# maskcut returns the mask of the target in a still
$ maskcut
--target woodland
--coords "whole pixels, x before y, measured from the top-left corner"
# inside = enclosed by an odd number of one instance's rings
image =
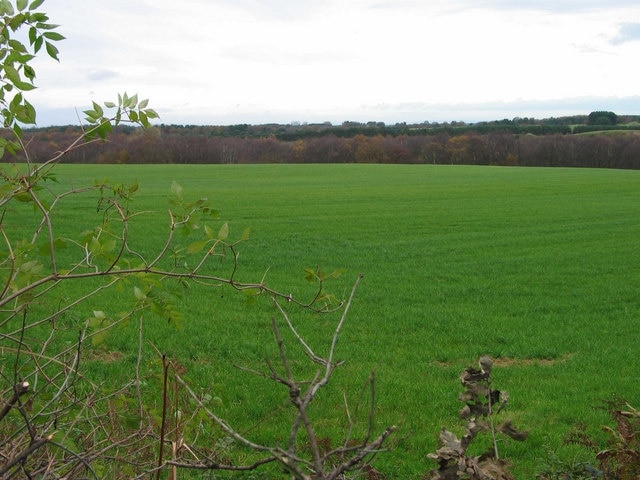
[[[470,124],[459,122],[386,125],[380,122],[346,122],[337,126],[330,124],[281,124],[216,126],[176,125],[159,124],[146,129],[125,125],[116,127],[105,142],[100,142],[89,149],[75,149],[64,153],[63,163],[134,164],[239,164],[262,163],[377,163],[400,164],[446,164],[639,169],[640,165],[640,124],[637,116],[618,116],[612,112],[592,112],[588,115],[544,119],[520,118]],[[53,151],[61,151],[83,132],[80,126],[54,127],[26,129],[23,134],[29,146],[30,160],[35,163],[47,161]],[[19,155],[4,160],[20,161]]]

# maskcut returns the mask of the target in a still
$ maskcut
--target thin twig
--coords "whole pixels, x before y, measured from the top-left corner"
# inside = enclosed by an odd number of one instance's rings
[[[141,312],[139,317],[138,330],[138,347],[135,370],[135,378],[134,382],[138,406],[139,425],[141,429],[143,425],[144,411],[144,407],[142,398],[140,369],[142,360],[143,331],[143,313]]]
[[[486,384],[488,391],[487,397],[488,401],[488,407],[489,411],[488,413],[490,425],[490,429],[492,437],[493,446],[495,458],[497,460],[499,460],[499,454],[496,435],[496,431],[494,423],[493,407],[492,403],[491,388],[491,381],[489,377],[486,380]]]
[[[168,375],[169,363],[167,360],[165,355],[162,356],[163,376],[162,401],[162,416],[161,425],[159,446],[158,463],[158,467],[161,467],[163,463],[163,454],[165,435],[166,424],[167,404],[167,391]],[[160,470],[157,470],[156,475],[156,479],[159,479],[160,474]]]
[[[47,443],[50,442],[54,435],[49,435],[49,436],[42,438],[35,439],[27,448],[4,464],[0,466],[0,476],[6,473],[15,465],[23,461],[27,458],[38,449]]]

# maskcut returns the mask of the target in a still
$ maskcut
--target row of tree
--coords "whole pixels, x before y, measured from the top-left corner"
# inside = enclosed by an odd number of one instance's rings
[[[550,134],[583,133],[612,128],[627,130],[640,129],[640,116],[627,115],[619,116],[613,112],[595,111],[587,115],[578,115],[540,119],[525,117],[470,123],[460,121],[444,122],[427,122],[408,124],[404,122],[392,124],[372,121],[368,122],[346,121],[336,126],[330,122],[316,123],[307,123],[295,122],[288,124],[272,123],[268,124],[202,125],[160,125],[164,134],[192,135],[210,137],[265,138],[272,137],[288,141],[332,135],[342,138],[350,138],[360,134],[367,136],[398,136],[407,135],[411,136],[434,135],[442,133],[457,135],[468,133],[479,133],[506,132],[516,134],[532,134],[537,135]],[[67,127],[55,127],[63,130]]]
[[[162,126],[145,129],[117,128],[106,142],[99,143],[90,149],[77,149],[67,153],[64,159],[66,163],[206,164],[259,163],[409,163],[587,167],[636,169],[640,168],[640,136],[630,132],[623,134],[574,134],[522,135],[501,131],[482,133],[472,131],[456,134],[443,132],[426,135],[369,135],[360,134],[350,137],[342,137],[332,134],[289,141],[282,140],[273,135],[261,138],[230,137],[206,135],[206,126],[202,130],[171,126]],[[25,131],[25,136],[29,146],[30,160],[37,163],[51,158],[52,154],[64,148],[81,133],[76,126]],[[22,159],[8,157],[12,161]]]

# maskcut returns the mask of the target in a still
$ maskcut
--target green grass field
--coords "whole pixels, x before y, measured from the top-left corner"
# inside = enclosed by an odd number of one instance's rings
[[[231,228],[231,238],[251,226],[251,240],[241,245],[239,279],[258,282],[266,272],[269,285],[297,296],[312,293],[303,280],[303,268],[321,265],[324,270],[345,269],[327,288],[345,295],[360,272],[365,275],[338,346],[338,357],[346,361],[313,411],[321,419],[317,428],[339,441],[346,423],[342,391],[354,402],[372,369],[376,372],[378,430],[393,423],[399,427],[391,443],[393,450],[378,457],[374,466],[392,478],[416,478],[434,466],[425,456],[435,450],[441,427],[461,432],[458,373],[485,353],[500,361],[493,376],[496,386],[510,392],[508,414],[518,427],[532,431],[526,443],[501,443],[501,454],[512,461],[517,478],[532,478],[547,447],[570,460],[585,453],[562,445],[562,438],[576,422],[585,422],[596,434],[608,417],[593,407],[616,392],[639,408],[640,240],[640,171],[447,166],[337,165],[155,166],[62,166],[58,171],[60,185],[81,184],[105,177],[124,182],[138,179],[141,191],[134,208],[159,212],[154,221],[166,218],[165,200],[173,180],[180,182],[187,198],[207,197]],[[244,432],[260,422],[251,434],[263,440],[276,433],[286,419],[287,391],[232,367],[234,363],[262,370],[264,355],[277,355],[269,320],[277,314],[266,299],[250,306],[231,288],[213,290],[193,287],[183,303],[185,318],[178,330],[151,316],[147,318],[146,340],[185,365],[190,381],[222,399],[220,414]],[[136,349],[137,324],[115,330],[102,347],[123,357],[105,370],[101,361],[95,372],[117,378],[117,371],[129,373]],[[335,316],[320,316],[291,308],[292,317],[317,351],[326,351]],[[133,231],[149,249],[161,243],[163,230],[140,223]],[[74,207],[75,214],[61,219],[70,228],[79,228],[96,209],[90,203]]]

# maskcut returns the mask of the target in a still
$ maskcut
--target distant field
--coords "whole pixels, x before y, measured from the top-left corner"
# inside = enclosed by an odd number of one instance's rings
[[[593,131],[581,133],[576,133],[576,135],[583,136],[588,136],[603,135],[607,136],[628,135],[639,135],[640,131],[636,130],[622,129],[613,129],[611,130],[603,130]]]
[[[345,424],[342,391],[354,402],[371,369],[377,373],[377,426],[398,425],[391,452],[380,455],[375,466],[392,478],[417,478],[433,466],[425,456],[436,449],[437,435],[443,426],[459,432],[459,372],[485,353],[500,361],[493,380],[512,395],[507,413],[518,427],[532,430],[526,443],[505,442],[500,451],[513,462],[516,478],[532,478],[546,447],[570,458],[584,453],[562,445],[562,438],[575,423],[583,421],[596,433],[607,419],[603,412],[591,408],[615,392],[640,408],[638,341],[640,321],[640,175],[639,171],[448,166],[336,165],[157,166],[60,166],[60,185],[108,177],[118,181],[139,180],[141,192],[133,207],[160,212],[153,217],[160,223],[166,216],[165,197],[173,180],[180,182],[187,197],[208,197],[231,227],[231,238],[251,226],[251,239],[240,247],[240,279],[258,281],[264,274],[273,287],[299,295],[311,293],[303,281],[303,268],[321,265],[325,270],[346,269],[328,288],[341,294],[348,291],[359,272],[365,275],[338,346],[338,356],[346,361],[315,410],[328,437],[339,437]],[[277,432],[287,395],[285,391],[268,392],[269,382],[234,369],[232,363],[263,369],[262,357],[276,354],[269,323],[276,314],[266,301],[250,306],[232,289],[209,291],[194,286],[185,298],[183,326],[177,330],[149,317],[148,341],[184,364],[192,383],[221,398],[220,414],[245,430],[262,421],[254,431],[257,439]],[[320,353],[326,348],[333,317],[319,317],[292,309],[290,314]],[[138,326],[132,325],[109,336],[105,348],[122,356],[121,367],[130,371]],[[150,249],[161,242],[162,232],[144,224],[134,229]],[[79,228],[96,209],[89,202],[63,221]]]

